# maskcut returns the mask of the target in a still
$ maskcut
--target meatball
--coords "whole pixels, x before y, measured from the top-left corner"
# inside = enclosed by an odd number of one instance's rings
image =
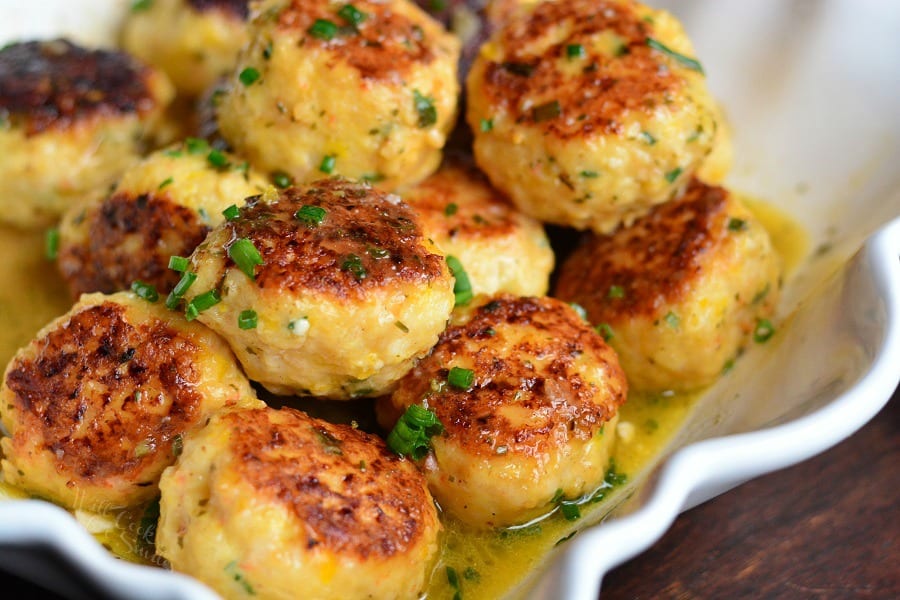
[[[0,221],[24,228],[39,228],[55,222],[64,210],[88,197],[101,195],[143,151],[147,136],[173,96],[171,85],[164,75],[119,51],[85,49],[64,40],[12,44],[0,50],[0,157],[0,195],[3,199]]]
[[[385,189],[393,189],[419,181],[437,169],[448,132],[454,123],[459,84],[456,77],[460,42],[409,0],[362,1],[342,5],[324,0],[294,0],[290,2],[267,0],[255,7],[257,15],[251,24],[251,42],[240,55],[239,65],[218,105],[219,131],[230,144],[262,170],[287,172],[300,184],[323,177],[323,173],[380,182]]]
[[[240,216],[217,227],[193,253],[187,279],[197,276],[184,295],[187,313],[219,332],[229,342],[251,378],[275,393],[310,395],[339,399],[385,393],[407,372],[415,358],[426,353],[444,327],[454,305],[453,280],[443,255],[422,233],[414,212],[398,198],[364,184],[333,178],[306,187],[285,189],[270,205],[256,198],[241,209]]]
[[[554,255],[542,225],[537,221],[519,212],[473,168],[450,164],[403,195],[404,200],[414,208],[421,218],[426,232],[442,251],[459,259],[466,271],[474,294],[490,294],[505,292],[517,295],[542,295],[547,292],[549,276],[554,264]]]
[[[761,323],[763,329],[776,307],[780,286],[780,261],[764,228],[744,206],[725,189],[694,181],[679,200],[656,207],[650,214],[608,236],[594,235],[562,264],[555,293],[560,298],[584,306],[590,319],[610,338],[633,389],[650,391],[695,389],[712,383],[736,357]]]
[[[122,47],[136,56],[166,73],[180,93],[190,97],[198,97],[219,78],[233,70],[240,49],[247,41],[248,0],[155,0],[144,7],[130,12],[123,26],[121,41]]]
[[[369,598],[399,599],[420,597],[438,549],[439,522],[436,509],[423,478],[412,463],[393,454],[379,438],[346,425],[331,424],[290,408],[266,409],[227,412],[213,419],[205,428],[185,440],[184,451],[174,466],[165,471],[161,483],[160,521],[156,539],[158,553],[170,561],[173,569],[195,576],[226,598],[293,598],[302,590],[303,597],[322,599]]]
[[[9,435],[0,441],[3,453],[2,469],[6,482],[70,508],[98,511],[136,504],[154,497],[159,476],[181,450],[182,436],[225,406],[255,407],[261,405],[226,344],[211,331],[133,293],[124,292],[109,296],[98,294],[85,295],[68,313],[46,326],[29,345],[19,351],[8,365],[0,391],[0,418]]]
[[[224,220],[223,211],[232,205],[243,205],[245,198],[263,192],[269,185],[244,162],[231,155],[212,149],[203,140],[189,139],[185,142],[155,153],[126,170],[110,195],[101,201],[75,207],[64,216],[60,227],[59,270],[75,298],[82,293],[98,291],[108,293],[129,288],[135,280],[150,284],[163,293],[169,292],[179,280],[179,273],[168,268],[171,256],[188,256],[205,238],[210,229]]]
[[[672,15],[626,0],[573,0],[565,2],[539,2],[513,13],[482,48],[467,78],[467,120],[474,134],[474,158],[496,187],[507,194],[520,209],[542,221],[605,233],[647,212],[652,206],[675,197],[713,149],[716,140],[718,109],[707,91],[704,74],[685,32]]]
[[[418,404],[434,412],[445,431],[432,439],[433,451],[421,463],[432,494],[445,511],[471,526],[486,528],[520,524],[551,510],[556,499],[575,499],[601,486],[610,457],[619,406],[626,400],[627,384],[614,352],[571,306],[552,298],[534,298],[500,295],[459,311],[431,353],[414,367],[390,397],[379,399],[377,409],[379,423],[388,428],[407,407]]]

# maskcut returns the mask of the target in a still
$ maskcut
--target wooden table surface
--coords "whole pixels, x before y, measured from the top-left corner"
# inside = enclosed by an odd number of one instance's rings
[[[680,600],[754,598],[777,599],[900,599],[900,390],[879,414],[858,432],[834,448],[800,465],[753,480],[680,516],[670,531],[652,549],[606,575],[601,600],[672,599]],[[3,598],[55,598],[49,594],[18,592],[25,583],[3,572],[0,564],[0,586]]]

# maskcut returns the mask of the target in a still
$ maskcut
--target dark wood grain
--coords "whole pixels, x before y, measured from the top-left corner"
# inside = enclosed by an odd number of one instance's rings
[[[900,389],[884,409],[861,430],[832,449],[800,465],[753,480],[680,516],[667,534],[653,548],[606,575],[601,594],[603,600],[734,598],[863,599],[900,599]]]

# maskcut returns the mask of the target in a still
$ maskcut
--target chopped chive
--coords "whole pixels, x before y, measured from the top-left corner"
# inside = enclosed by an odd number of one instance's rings
[[[775,331],[774,327],[770,320],[766,319],[759,319],[756,324],[753,334],[753,338],[756,343],[763,343],[769,340],[774,335]]]
[[[730,218],[727,226],[729,231],[742,231],[747,229],[747,224],[745,220],[737,218]]]
[[[566,46],[566,55],[569,59],[582,58],[586,55],[585,50],[583,45],[579,44],[570,44]]]
[[[433,99],[422,95],[419,91],[414,89],[413,92],[413,100],[414,108],[418,115],[418,127],[425,128],[435,124],[437,121],[437,111],[434,105]]]
[[[371,256],[376,259],[382,259],[390,257],[390,252],[386,249],[381,247],[373,246],[367,246],[367,253]]]
[[[251,309],[247,309],[242,311],[239,315],[237,320],[239,329],[244,330],[253,329],[257,327],[258,321],[258,317],[257,312]]]
[[[246,238],[241,238],[234,241],[229,247],[227,251],[228,256],[233,260],[237,267],[251,279],[255,279],[255,266],[265,264],[258,250],[254,245],[252,241]]]
[[[396,454],[409,456],[415,460],[420,460],[426,456],[431,447],[430,438],[441,433],[444,429],[442,424],[434,413],[428,409],[418,405],[410,405],[397,422],[387,437],[387,444]]]
[[[473,370],[453,366],[449,371],[447,379],[448,383],[454,387],[464,390],[469,390],[475,382],[475,374]]]
[[[292,177],[284,171],[274,171],[270,176],[273,183],[276,187],[283,189],[291,186],[293,182]]]
[[[580,508],[576,502],[561,502],[559,506],[561,513],[566,520],[571,521],[578,520],[581,516]]]
[[[154,285],[137,280],[131,283],[131,290],[139,297],[151,303],[156,303],[159,299],[159,295]]]
[[[459,577],[457,572],[452,566],[447,566],[445,570],[448,582],[452,590],[454,590],[453,600],[461,600],[461,590]]]
[[[349,271],[354,276],[357,281],[361,281],[367,277],[367,272],[362,263],[362,259],[356,254],[348,254],[345,258],[341,266],[341,271]]]
[[[188,258],[179,256],[172,255],[169,260],[168,268],[175,271],[180,272],[185,272],[189,266],[190,262]]]
[[[445,208],[444,212],[445,216],[451,216],[455,215],[458,211],[458,205],[455,203],[449,203]]]
[[[641,131],[640,135],[643,140],[650,145],[654,145],[657,140],[653,135],[646,131]]]
[[[336,159],[336,155],[326,155],[322,160],[319,166],[319,171],[327,174],[331,174],[334,170]]]
[[[358,26],[365,21],[368,15],[350,4],[346,4],[338,10],[338,15],[346,21],[354,26]]]
[[[334,22],[326,19],[317,19],[309,28],[307,31],[312,36],[325,41],[330,41],[337,35],[339,28]]]
[[[702,65],[694,58],[688,57],[673,50],[656,40],[650,37],[646,38],[646,43],[650,48],[665,53],[683,66],[704,75]]]
[[[584,178],[595,178],[599,177],[599,172],[591,170],[584,170],[580,171],[579,175]]]
[[[189,154],[200,154],[208,152],[210,148],[206,140],[200,138],[188,137],[185,141],[185,146]]]
[[[294,216],[309,227],[315,227],[323,222],[327,214],[326,208],[310,205],[304,205],[295,212]]]
[[[211,308],[220,302],[221,298],[217,290],[213,289],[194,297],[189,303],[184,314],[189,322],[197,318],[199,314]]]
[[[409,332],[409,328],[401,321],[398,320],[394,323],[397,328],[401,330],[402,332],[407,333]]]
[[[665,315],[664,319],[669,326],[673,328],[677,328],[680,323],[680,318],[674,312],[670,311]]]
[[[182,156],[183,156],[183,152],[180,150],[175,149],[171,149],[170,150],[166,150],[163,154],[168,157],[174,158],[178,158]]]
[[[534,107],[532,111],[532,115],[535,122],[541,122],[553,119],[561,115],[561,106],[558,100],[553,100],[551,101]]]
[[[665,174],[665,178],[667,182],[672,183],[682,174],[683,170],[681,167],[677,167],[671,171],[670,171]]]
[[[492,131],[494,125],[493,123],[493,119],[481,119],[479,127],[481,132],[488,132]]]
[[[168,186],[172,184],[174,180],[171,176],[161,182],[158,187],[158,190],[161,190]]]
[[[587,312],[585,308],[579,304],[574,302],[570,302],[569,304],[571,308],[575,311],[582,320],[588,321],[588,317]]]
[[[173,310],[177,307],[181,299],[197,278],[196,273],[186,271],[168,296],[165,303],[166,307]]]
[[[239,79],[241,83],[245,86],[249,86],[259,80],[261,76],[260,72],[254,67],[245,67],[239,74]]]
[[[240,214],[240,209],[235,205],[233,204],[228,207],[222,211],[222,215],[224,216],[227,221],[232,221],[238,218]]]
[[[455,296],[455,306],[466,305],[472,299],[473,295],[471,284],[468,276],[461,262],[455,256],[449,255],[445,258],[455,280],[453,291]]]
[[[237,565],[237,561],[233,561],[226,565],[225,568],[226,573],[237,583],[242,587],[247,595],[255,595],[255,592],[253,588]]]
[[[44,244],[44,253],[47,260],[56,260],[59,252],[60,238],[60,234],[59,229],[54,228],[46,230]]]
[[[262,55],[265,60],[271,59],[273,52],[273,44],[270,40],[263,50]]]
[[[131,5],[131,12],[141,12],[149,10],[153,4],[153,0],[134,0]]]
[[[214,167],[221,170],[226,168],[231,165],[226,156],[221,150],[213,149],[208,153],[207,157],[207,161]]]
[[[614,336],[614,332],[610,325],[606,323],[601,323],[595,326],[595,330],[602,336],[605,342],[609,342]]]
[[[385,175],[378,173],[372,173],[370,174],[365,174],[360,177],[360,180],[370,183],[376,183],[385,180]]]
[[[618,285],[611,285],[608,290],[607,297],[611,299],[620,299],[625,297],[625,291],[623,287]]]

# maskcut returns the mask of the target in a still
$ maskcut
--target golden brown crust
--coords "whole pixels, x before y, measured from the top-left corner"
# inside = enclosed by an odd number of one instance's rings
[[[43,42],[35,41],[10,45],[0,51],[0,116],[22,126],[28,136],[53,128],[64,130],[95,117],[136,114],[143,115],[156,108],[157,102],[150,88],[149,81],[152,71],[124,52],[105,50],[87,50],[63,39]]]
[[[358,0],[351,5],[367,15],[362,22],[354,26],[339,15],[338,11],[342,5],[331,2],[300,0],[294,0],[278,13],[278,24],[281,29],[298,35],[303,46],[324,48],[332,52],[358,71],[364,79],[400,81],[414,68],[431,63],[435,58],[434,52],[423,28],[405,15],[395,11],[391,2],[375,2],[367,0]],[[309,29],[318,19],[327,20],[339,28],[338,34],[329,40],[309,34]],[[423,18],[429,18],[423,13]]]
[[[647,37],[653,37],[653,24],[640,18],[634,4],[604,0],[573,0],[564,2],[541,2],[527,16],[511,19],[501,31],[500,43],[506,52],[502,59],[488,62],[484,77],[484,89],[492,105],[504,108],[516,121],[532,124],[562,139],[599,134],[621,134],[623,116],[630,111],[652,112],[681,90],[683,80],[667,68],[660,53],[647,46]],[[606,55],[592,48],[591,37],[605,31],[618,37],[620,44],[613,56]],[[560,69],[559,60],[567,60],[568,45],[581,45],[585,56],[577,58],[577,72],[567,73]],[[569,33],[562,41],[548,45],[540,43],[551,28],[566,28]],[[527,95],[533,102],[521,102]],[[533,51],[534,46],[542,49],[538,54]]]
[[[445,330],[430,356],[422,360],[401,383],[398,393],[407,398],[423,398],[427,407],[434,411],[456,444],[470,455],[492,456],[505,452],[531,457],[538,457],[572,439],[589,440],[603,424],[614,416],[626,397],[625,381],[614,352],[569,306],[549,298],[521,298],[502,294],[475,309],[470,320],[461,325],[452,325]],[[471,362],[475,377],[472,390],[462,390],[446,383],[450,365],[460,356]],[[605,390],[586,380],[575,364],[584,353],[602,365],[607,375]],[[503,329],[506,325],[531,331],[507,346]],[[510,414],[527,413],[527,418],[511,419]],[[495,346],[505,347],[502,353],[496,351]],[[517,409],[512,413],[505,412],[510,407]]]
[[[364,560],[371,557],[386,558],[402,554],[418,543],[424,534],[434,526],[431,500],[422,477],[410,464],[391,452],[380,438],[347,426],[315,419],[297,410],[284,408],[279,411],[268,409],[234,412],[222,417],[225,425],[231,427],[232,454],[236,458],[234,468],[266,501],[287,507],[305,526],[303,546],[311,550],[320,545],[333,553]]]
[[[126,192],[117,192],[103,201],[98,208],[87,213],[89,235],[86,246],[72,244],[60,248],[59,268],[75,299],[81,294],[98,291],[106,293],[127,289],[137,280],[154,285],[159,292],[164,293],[172,289],[178,281],[180,275],[167,267],[170,256],[188,256],[204,239],[209,230],[194,211],[169,199],[165,193],[132,195]]]
[[[239,218],[224,225],[229,239],[248,238],[260,253],[264,264],[256,268],[256,282],[260,288],[325,291],[340,298],[394,282],[428,282],[443,279],[446,271],[443,256],[429,251],[414,212],[398,198],[364,184],[334,178],[314,183],[306,188],[288,188],[273,204],[252,201],[242,209]],[[309,226],[297,219],[295,213],[305,206],[324,209],[325,215],[321,223]]]
[[[608,322],[627,315],[653,317],[664,307],[678,302],[704,274],[704,258],[728,235],[727,208],[728,192],[720,187],[706,185],[695,178],[680,199],[659,206],[627,228],[621,228],[609,236],[592,235],[569,257],[561,268],[554,295],[563,299],[579,299],[595,323]]]
[[[187,4],[198,12],[207,12],[216,11],[220,13],[243,21],[247,20],[249,13],[249,0],[187,0]]]
[[[7,370],[6,383],[14,398],[15,407],[6,409],[19,422],[14,430],[13,447],[24,456],[34,445],[57,456],[57,469],[76,479],[100,485],[108,478],[133,479],[135,486],[153,483],[140,480],[147,466],[172,453],[174,438],[198,419],[202,396],[194,388],[199,376],[193,363],[199,349],[193,341],[159,320],[132,324],[124,320],[125,307],[110,301],[76,313],[62,326],[51,331],[40,342],[40,351],[37,355],[17,358]]]

